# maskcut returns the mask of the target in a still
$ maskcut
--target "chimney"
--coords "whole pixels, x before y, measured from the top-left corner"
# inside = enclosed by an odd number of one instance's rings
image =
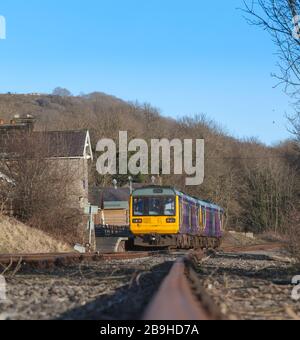
[[[28,114],[26,115],[15,115],[13,120],[11,122],[12,125],[22,126],[27,127],[29,132],[33,131],[36,120],[34,117],[34,116]]]

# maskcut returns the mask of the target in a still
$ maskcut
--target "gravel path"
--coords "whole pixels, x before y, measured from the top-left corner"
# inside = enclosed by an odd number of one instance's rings
[[[43,319],[93,319],[97,320],[116,319],[136,319],[141,317],[144,310],[163,279],[169,271],[178,255],[159,255],[155,257],[125,261],[113,261],[80,265],[41,271],[35,270],[19,273],[12,277],[6,277],[7,285],[7,296],[9,301],[0,304],[0,319]]]
[[[292,279],[296,274],[300,275],[300,269],[298,271],[289,264],[269,257],[265,254],[233,254],[219,253],[209,258],[205,259],[201,265],[199,273],[202,283],[227,318],[232,319],[253,320],[296,319],[300,317],[300,301],[296,302],[292,300],[291,295],[293,287],[291,283]]]

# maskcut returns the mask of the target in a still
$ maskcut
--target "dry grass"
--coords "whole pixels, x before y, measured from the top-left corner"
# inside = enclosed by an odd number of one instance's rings
[[[264,233],[259,236],[261,240],[268,242],[281,243],[287,243],[289,239],[288,239],[287,235],[276,233],[269,231]]]
[[[0,215],[0,253],[40,253],[63,252],[71,252],[72,248],[68,245],[58,241],[54,239],[45,233],[39,230],[35,229],[23,224],[16,220],[11,218],[5,217]]]
[[[260,239],[256,238],[252,239],[250,238],[245,236],[245,234],[241,233],[234,233],[236,234],[231,233],[227,232],[229,233],[225,233],[222,243],[223,246],[238,246],[236,247],[243,246],[248,246],[261,244],[263,243]]]

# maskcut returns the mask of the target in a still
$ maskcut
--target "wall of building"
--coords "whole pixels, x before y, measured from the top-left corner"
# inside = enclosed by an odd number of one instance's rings
[[[65,188],[62,188],[62,190],[66,190],[66,195],[68,198],[70,207],[78,209],[82,209],[88,204],[89,190],[89,171],[90,161],[86,159],[55,159],[51,160],[53,166],[59,168],[63,172],[66,179]]]
[[[95,216],[95,224],[100,225],[121,226],[125,226],[129,225],[129,214],[128,210],[122,209],[115,209],[113,210],[103,210],[99,211],[99,214]]]

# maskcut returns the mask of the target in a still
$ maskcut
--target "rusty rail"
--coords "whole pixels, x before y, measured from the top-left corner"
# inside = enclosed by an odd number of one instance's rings
[[[193,252],[186,257],[178,260],[174,265],[169,274],[162,284],[157,294],[150,304],[144,316],[144,320],[153,320],[157,321],[168,320],[181,320],[185,321],[190,320],[194,321],[197,320],[205,321],[210,320],[219,320],[223,318],[220,312],[210,297],[201,286],[198,276],[194,270],[194,266],[199,265],[201,257],[203,257],[203,253],[197,253]]]
[[[151,257],[156,255],[160,255],[170,253],[167,251],[152,251],[150,252],[139,252],[117,253],[102,254],[94,253],[89,254],[69,253],[36,254],[6,254],[0,255],[0,265],[5,266],[13,266],[18,265],[24,267],[24,266],[44,268],[43,267],[61,266],[79,263],[84,262],[97,262],[115,260],[127,260]]]

